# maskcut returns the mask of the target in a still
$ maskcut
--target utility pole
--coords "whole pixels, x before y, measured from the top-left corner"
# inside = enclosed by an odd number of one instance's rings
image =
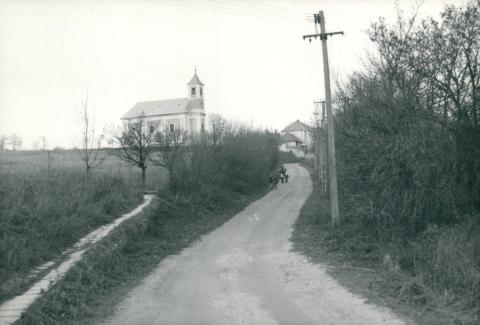
[[[343,34],[343,32],[336,32],[326,33],[325,28],[325,20],[323,11],[319,11],[319,13],[314,15],[315,28],[319,23],[320,27],[320,33],[308,35],[304,35],[303,39],[309,39],[309,42],[313,38],[319,37],[322,42],[322,48],[324,68],[325,93],[326,101],[327,128],[328,160],[329,191],[330,207],[332,220],[332,224],[335,226],[339,225],[340,221],[338,199],[336,165],[333,116],[331,100],[331,94],[328,57],[327,41],[327,37],[338,34]]]
[[[318,173],[318,180],[320,184],[320,193],[322,197],[325,196],[326,175],[325,170],[325,136],[324,132],[325,120],[325,100],[320,101],[314,101],[315,107],[314,115],[315,117],[315,154],[316,170]],[[320,113],[319,107],[320,103],[322,108]]]
[[[320,142],[321,148],[320,146],[321,154],[321,165],[322,177],[323,181],[321,190],[323,195],[326,196],[327,192],[327,158],[326,160],[327,154],[327,150],[326,145],[327,141],[326,122],[326,110],[325,105],[326,107],[326,102],[322,100],[322,108],[321,131],[321,144]]]
[[[315,144],[314,153],[315,173],[315,178],[317,178],[321,185],[321,173],[320,169],[319,148],[319,116],[318,107],[316,106],[314,110],[315,128],[313,133],[314,139],[314,146]]]

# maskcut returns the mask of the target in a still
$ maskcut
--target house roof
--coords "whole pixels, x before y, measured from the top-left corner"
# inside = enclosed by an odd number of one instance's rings
[[[294,141],[299,143],[303,143],[299,138],[295,136],[290,133],[286,132],[287,133],[283,133],[280,137],[280,142],[294,142]]]
[[[311,129],[311,127],[304,123],[298,120],[295,121],[283,129],[282,132],[303,131],[310,131]]]
[[[140,102],[134,105],[121,119],[127,119],[136,118],[142,116],[142,114],[145,116],[168,115],[176,114],[180,114],[188,112],[192,109],[199,108],[203,108],[203,99],[198,99],[190,100],[187,98],[179,98],[175,99],[171,99],[152,101]]]
[[[202,86],[204,85],[199,79],[196,73],[196,71],[194,75],[188,84],[186,85],[189,85],[198,84]]]

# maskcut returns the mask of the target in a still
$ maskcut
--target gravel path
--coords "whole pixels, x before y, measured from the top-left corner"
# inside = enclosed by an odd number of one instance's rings
[[[286,165],[290,176],[289,184],[279,184],[279,188],[252,204],[221,227],[204,237],[192,247],[184,250],[181,254],[168,257],[137,287],[133,289],[119,307],[115,315],[104,324],[244,324],[289,324],[343,324],[347,325],[360,324],[374,325],[379,324],[399,325],[405,323],[390,312],[367,303],[362,299],[352,294],[335,282],[321,266],[311,264],[305,257],[291,251],[290,237],[293,223],[300,209],[312,190],[312,184],[307,171],[297,164]]]

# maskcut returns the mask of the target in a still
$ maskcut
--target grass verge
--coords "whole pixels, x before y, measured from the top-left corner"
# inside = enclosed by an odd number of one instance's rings
[[[326,265],[330,275],[351,291],[364,297],[369,301],[378,305],[388,307],[398,314],[407,316],[419,324],[432,325],[444,325],[451,324],[468,325],[479,324],[479,307],[480,295],[471,294],[479,289],[458,287],[456,291],[448,290],[440,285],[434,286],[428,284],[425,279],[431,272],[413,274],[402,269],[402,267],[390,261],[385,255],[385,245],[378,242],[365,227],[351,220],[343,220],[341,228],[332,228],[331,224],[328,201],[320,198],[318,183],[314,183],[314,190],[302,209],[295,224],[292,239],[294,249],[310,258],[312,262]],[[424,251],[424,256],[431,254],[440,255],[443,247],[454,238],[459,246],[469,242],[465,240],[459,240],[459,233],[467,234],[471,224],[464,224],[455,228],[430,230],[421,238],[409,243],[410,247]],[[457,250],[448,246],[449,254],[453,254]],[[417,256],[417,263],[422,263],[422,256]],[[456,260],[463,258],[464,254],[457,254]],[[463,265],[469,265],[475,261],[470,260]],[[474,246],[474,242],[464,246],[470,246]],[[448,265],[455,265],[451,260]],[[466,273],[470,268],[464,267]],[[425,244],[426,238],[429,244]]]
[[[180,196],[164,193],[145,212],[121,225],[107,238],[90,249],[79,263],[57,284],[34,303],[16,324],[91,324],[107,317],[113,313],[116,305],[120,302],[128,291],[136,285],[167,256],[181,251],[203,235],[220,226],[251,202],[266,192],[260,191],[246,197],[235,192],[227,193],[218,191],[215,196],[215,200],[207,200],[200,195]]]

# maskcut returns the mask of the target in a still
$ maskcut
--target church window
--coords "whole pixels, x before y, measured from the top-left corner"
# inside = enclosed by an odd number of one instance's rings
[[[154,133],[155,129],[155,126],[154,125],[150,125],[149,127],[149,131],[150,133]]]
[[[195,87],[192,87],[191,90],[191,95],[194,96],[196,95],[196,91]]]
[[[201,131],[204,132],[205,128],[205,127],[204,123],[201,123]]]
[[[201,86],[200,91],[200,96],[203,96],[203,89]]]

